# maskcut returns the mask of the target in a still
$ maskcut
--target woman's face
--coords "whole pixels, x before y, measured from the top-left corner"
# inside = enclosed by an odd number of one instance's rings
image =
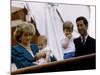
[[[21,38],[21,43],[25,45],[31,44],[30,43],[32,38],[32,34],[28,32],[24,32]]]

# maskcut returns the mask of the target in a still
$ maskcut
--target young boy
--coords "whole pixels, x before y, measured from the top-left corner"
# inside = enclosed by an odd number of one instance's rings
[[[38,46],[40,50],[38,51],[42,52],[42,55],[37,57],[36,56],[36,61],[38,64],[42,64],[53,61],[56,61],[56,59],[53,55],[51,50],[48,48],[47,43],[47,38],[44,36],[39,36],[38,39]]]
[[[61,44],[64,56],[63,55],[64,59],[74,57],[75,55],[75,48],[73,40],[72,31],[73,33],[73,25],[71,21],[66,21],[63,25],[64,38],[61,40]]]

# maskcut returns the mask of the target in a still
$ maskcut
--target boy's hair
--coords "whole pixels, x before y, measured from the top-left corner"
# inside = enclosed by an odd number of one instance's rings
[[[76,21],[77,22],[81,20],[83,20],[83,23],[86,24],[84,25],[88,27],[88,22],[86,18],[82,16],[81,16],[77,18]]]
[[[23,22],[17,26],[15,31],[14,34],[15,40],[20,43],[21,43],[21,39],[20,39],[22,36],[24,32],[29,32],[32,36],[35,35],[35,28],[33,24],[27,22]]]
[[[43,41],[44,42],[47,44],[47,40],[46,36],[40,35],[38,38],[38,44],[42,39]]]
[[[64,21],[63,28],[63,32],[66,28],[67,30],[69,25],[72,29],[73,32],[73,23],[70,21],[66,21],[65,23]]]

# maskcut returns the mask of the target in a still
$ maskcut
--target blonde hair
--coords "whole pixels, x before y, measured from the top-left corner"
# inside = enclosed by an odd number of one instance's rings
[[[35,36],[35,28],[33,24],[31,23],[25,22],[20,23],[22,24],[18,24],[14,33],[15,40],[20,43],[21,43],[20,37],[21,38],[23,34],[23,33],[28,32],[33,36],[34,34]]]
[[[41,34],[38,38],[38,44],[42,39],[43,42],[47,44],[47,37],[42,35]]]

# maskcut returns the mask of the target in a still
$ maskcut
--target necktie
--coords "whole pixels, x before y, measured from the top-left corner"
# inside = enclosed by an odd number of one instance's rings
[[[84,46],[85,42],[85,37],[83,35],[82,39],[83,41],[82,43]]]

